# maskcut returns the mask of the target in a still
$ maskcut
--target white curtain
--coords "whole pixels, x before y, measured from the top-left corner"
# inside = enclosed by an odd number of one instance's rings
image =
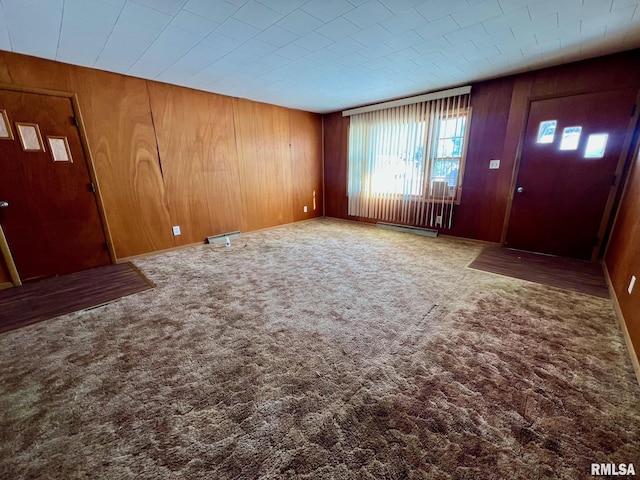
[[[460,171],[463,163],[464,139],[468,121],[469,95],[464,94],[352,115],[350,121],[348,187],[348,215],[399,223],[451,228],[453,220],[453,210],[459,187]]]

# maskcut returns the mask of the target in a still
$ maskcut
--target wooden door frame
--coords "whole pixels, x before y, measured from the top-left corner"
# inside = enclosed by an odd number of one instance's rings
[[[24,93],[44,95],[66,98],[70,99],[73,112],[77,121],[77,127],[90,178],[95,188],[95,198],[98,214],[103,232],[106,240],[109,256],[112,264],[116,264],[116,258],[111,234],[104,210],[104,205],[91,151],[89,145],[82,115],[78,99],[76,93],[54,90],[20,86],[20,85],[0,83],[0,90]],[[3,231],[0,224],[0,250],[9,271],[13,285],[18,286],[22,285],[18,272]]]
[[[601,250],[616,197],[621,187],[625,183],[626,179],[621,178],[630,155],[633,139],[639,122],[640,108],[636,107],[633,115],[629,117],[629,122],[615,172],[615,183],[611,187],[598,232],[598,242],[593,248],[590,261],[594,262],[598,260],[598,254]],[[521,164],[521,159],[526,133],[529,123],[531,104],[536,101],[561,98],[586,94],[595,94],[609,91],[620,90],[616,88],[595,91],[591,90],[579,90],[571,92],[566,92],[560,95],[554,94],[529,96],[527,102],[525,120],[520,133],[510,188],[510,192],[504,219],[500,245],[504,248],[510,221],[514,197]],[[635,105],[640,105],[640,88],[636,94]]]

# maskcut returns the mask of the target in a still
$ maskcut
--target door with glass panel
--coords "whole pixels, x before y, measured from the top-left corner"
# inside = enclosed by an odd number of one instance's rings
[[[587,260],[595,260],[603,232],[603,227],[609,215],[613,197],[620,179],[616,177],[620,161],[624,161],[628,147],[625,142],[632,118],[637,89],[622,89],[532,101],[523,143],[520,163],[506,238],[505,247]]]
[[[0,90],[0,223],[19,277],[23,281],[75,272],[111,263],[96,198],[75,119],[74,109],[70,98],[49,95]]]

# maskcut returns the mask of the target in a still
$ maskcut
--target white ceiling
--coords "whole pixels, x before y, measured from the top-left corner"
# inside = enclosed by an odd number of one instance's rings
[[[133,0],[0,0],[0,49],[61,61],[268,103],[317,112],[329,112],[560,63],[640,47],[640,0]]]

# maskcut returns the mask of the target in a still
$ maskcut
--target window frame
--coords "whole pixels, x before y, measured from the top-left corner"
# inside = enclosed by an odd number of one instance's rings
[[[462,196],[463,185],[471,126],[472,114],[473,107],[469,106],[460,109],[458,113],[453,113],[440,119],[440,121],[457,116],[466,116],[463,139],[462,151],[460,157],[442,157],[445,158],[459,159],[459,164],[457,182],[454,195],[445,197],[439,196],[433,196],[429,194],[431,187],[431,164],[436,158],[430,159],[425,172],[426,173],[422,189],[422,193],[418,194],[383,194],[399,198],[409,197],[411,202],[422,203],[444,203],[460,205]],[[347,143],[346,181],[345,196],[349,198],[350,178],[349,153],[351,149],[351,125],[349,124],[347,128]],[[428,147],[428,133],[426,133],[423,144],[425,153]],[[426,122],[425,132],[429,131],[430,123],[434,120],[430,117]]]
[[[464,130],[462,138],[463,140],[461,153],[459,157],[436,157],[430,158],[425,186],[426,190],[421,196],[421,200],[432,202],[449,202],[453,201],[454,204],[459,205],[461,201],[462,187],[466,163],[466,156],[468,149],[468,144],[471,120],[472,107],[470,106],[459,110],[461,111],[451,114],[438,120],[441,122],[448,119],[464,116],[465,120]],[[431,173],[433,163],[439,160],[450,160],[452,159],[458,159],[458,172],[454,195],[445,197],[431,195],[432,185],[432,177]],[[435,138],[436,142],[440,140],[439,136]],[[437,143],[433,148],[437,151]],[[425,137],[425,150],[427,140]]]

